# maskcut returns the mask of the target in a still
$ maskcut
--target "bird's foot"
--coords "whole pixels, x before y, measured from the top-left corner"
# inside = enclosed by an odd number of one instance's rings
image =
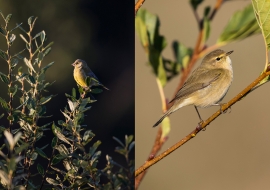
[[[200,131],[201,130],[205,131],[206,129],[207,128],[202,128],[202,125],[204,122],[201,118],[200,122],[199,122],[197,127],[195,128]]]

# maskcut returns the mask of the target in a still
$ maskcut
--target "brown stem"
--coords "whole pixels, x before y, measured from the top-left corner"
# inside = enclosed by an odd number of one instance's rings
[[[193,138],[203,129],[219,116],[221,113],[219,109],[217,112],[216,112],[206,120],[202,122],[201,126],[200,127],[196,127],[193,131],[181,140],[161,154],[154,158],[150,160],[146,161],[146,163],[136,170],[135,174],[135,178],[136,177],[150,167],[159,161],[164,158],[177,149]],[[225,103],[222,107],[222,111],[225,111],[237,102],[244,96],[248,94],[252,89],[253,88],[258,84],[266,77],[270,75],[270,71],[263,73],[249,85],[237,95],[226,104]]]
[[[135,5],[135,17],[137,13],[137,12],[145,1],[146,0],[138,0]]]
[[[161,141],[162,132],[162,128],[159,128],[155,141],[154,146],[152,148],[151,152],[148,157],[147,161],[149,161],[153,159],[157,154],[160,150],[162,146],[166,141],[169,138],[163,138]],[[142,173],[137,177],[136,176],[135,183],[135,189],[139,189],[138,188],[145,175],[147,171],[145,171]]]
[[[215,7],[210,16],[209,15],[209,20],[212,20],[214,17],[216,13],[219,9],[221,6],[223,2],[223,0],[217,0],[216,3]]]

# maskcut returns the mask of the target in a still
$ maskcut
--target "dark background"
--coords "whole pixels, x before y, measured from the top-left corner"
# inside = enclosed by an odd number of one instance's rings
[[[35,1],[31,0],[17,1],[8,1],[0,0],[0,9],[4,15],[13,14],[10,25],[10,29],[16,26],[16,23],[23,23],[22,27],[28,30],[27,19],[31,16],[36,16],[38,19],[35,26],[34,33],[45,30],[47,37],[47,43],[53,41],[52,52],[43,60],[43,66],[53,61],[56,63],[47,71],[46,78],[49,82],[56,81],[54,85],[49,88],[49,94],[58,94],[47,105],[47,115],[54,115],[45,122],[52,121],[65,120],[60,111],[67,105],[67,99],[64,94],[67,93],[71,94],[72,88],[78,88],[73,78],[73,67],[70,65],[78,58],[86,60],[92,70],[103,84],[111,90],[94,96],[98,101],[92,105],[92,107],[85,118],[85,124],[87,124],[87,129],[91,129],[96,135],[93,142],[100,139],[102,143],[99,149],[102,151],[101,166],[105,166],[105,155],[108,154],[114,158],[117,162],[123,162],[124,158],[119,156],[113,150],[118,144],[112,139],[113,135],[123,141],[125,135],[134,135],[134,109],[135,111],[134,101],[134,6],[133,2],[124,0],[117,1],[103,0],[59,1],[47,0]],[[23,49],[25,45],[18,35],[23,32],[18,29],[14,32],[17,37],[12,48],[13,53]],[[51,142],[52,133],[50,131],[39,143],[40,147]],[[5,84],[1,80],[0,85],[0,97],[7,97]],[[0,70],[4,73],[8,73],[6,61],[0,59]],[[6,51],[6,46],[3,35],[0,38],[0,48]],[[21,59],[19,64],[25,67],[25,65]],[[1,17],[0,24],[3,26],[4,22]],[[4,124],[3,119],[1,119],[0,124]],[[41,119],[39,125],[45,121]],[[134,159],[134,153],[130,156]]]

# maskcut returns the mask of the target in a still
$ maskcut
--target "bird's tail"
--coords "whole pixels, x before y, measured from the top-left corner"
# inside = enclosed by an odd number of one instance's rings
[[[164,113],[164,115],[152,126],[154,127],[158,126],[164,119],[165,117],[169,116],[171,112],[170,109]]]

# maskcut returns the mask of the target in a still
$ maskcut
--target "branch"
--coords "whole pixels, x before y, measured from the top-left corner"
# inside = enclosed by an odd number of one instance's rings
[[[135,17],[137,13],[137,12],[145,1],[146,0],[138,0],[135,5]]]
[[[209,20],[213,20],[214,17],[216,13],[219,9],[221,6],[223,2],[223,0],[217,0],[216,3],[215,7],[210,16],[209,15]]]
[[[159,128],[155,141],[154,146],[152,148],[151,152],[148,157],[147,162],[152,160],[157,154],[160,150],[163,144],[165,143],[168,138],[163,138],[161,141],[162,132],[162,128]],[[135,190],[137,190],[146,173],[146,171],[145,171],[142,173],[137,177],[136,176],[135,183]]]
[[[164,158],[177,149],[193,138],[203,129],[213,121],[221,114],[220,110],[216,112],[206,120],[202,122],[200,127],[198,127],[185,137],[177,143],[158,156],[149,161],[148,161],[138,169],[137,169],[135,173],[135,177],[136,177],[150,167],[159,161]],[[246,95],[258,84],[266,77],[270,75],[270,69],[268,69],[267,72],[264,72],[256,79],[249,85],[237,95],[226,104],[222,105],[222,109],[223,113],[225,111],[233,105],[240,100]]]

